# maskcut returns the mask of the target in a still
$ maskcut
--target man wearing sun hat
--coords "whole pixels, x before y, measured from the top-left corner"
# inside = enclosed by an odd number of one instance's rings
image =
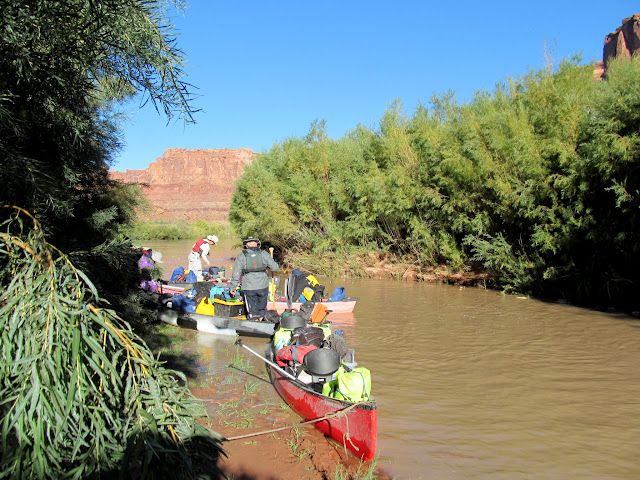
[[[273,273],[278,271],[279,267],[270,254],[261,249],[261,241],[255,237],[249,237],[243,241],[244,250],[237,255],[234,265],[232,278],[227,283],[233,295],[238,285],[242,285],[247,311],[247,318],[260,321],[265,315],[267,310],[269,277],[266,273],[267,268]]]
[[[209,235],[205,238],[202,238],[195,242],[188,256],[188,270],[194,272],[198,281],[203,281],[202,268],[202,259],[209,267],[210,263],[208,257],[210,249],[210,245],[215,245],[218,241],[218,237],[214,235]]]

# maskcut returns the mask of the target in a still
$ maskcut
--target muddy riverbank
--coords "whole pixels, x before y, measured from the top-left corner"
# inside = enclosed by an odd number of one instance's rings
[[[223,445],[226,455],[219,464],[226,476],[235,480],[274,480],[295,478],[308,480],[373,478],[384,479],[392,478],[374,462],[361,463],[341,446],[330,441],[310,425],[301,425],[302,421],[280,398],[270,383],[266,367],[262,361],[234,346],[235,337],[227,337],[202,333],[159,324],[147,340],[169,367],[185,373],[191,391],[206,409],[208,417],[201,419],[202,423],[225,438]],[[249,339],[249,343],[258,351],[267,343],[262,339]]]

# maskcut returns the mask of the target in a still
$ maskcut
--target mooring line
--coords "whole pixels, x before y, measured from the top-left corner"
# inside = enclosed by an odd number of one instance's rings
[[[221,441],[232,441],[276,432],[280,431],[287,430],[314,423],[331,418],[338,417],[344,415],[349,411],[358,405],[369,402],[358,402],[343,409],[333,412],[331,412],[322,417],[297,424],[290,426],[281,427],[274,429],[233,437],[228,438],[224,437]]]

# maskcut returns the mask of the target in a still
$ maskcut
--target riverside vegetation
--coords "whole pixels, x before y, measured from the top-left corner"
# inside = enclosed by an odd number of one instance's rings
[[[275,145],[247,168],[232,197],[230,222],[242,236],[259,232],[263,240],[284,250],[298,264],[321,274],[362,270],[369,258],[388,258],[426,271],[440,265],[454,271],[486,271],[485,282],[504,291],[565,300],[584,305],[637,310],[640,263],[639,211],[640,141],[640,58],[620,59],[610,64],[605,80],[594,80],[592,66],[582,66],[576,58],[562,62],[557,68],[546,68],[497,85],[494,91],[479,91],[469,103],[457,104],[451,92],[431,98],[431,107],[419,106],[411,117],[405,114],[399,101],[389,107],[376,130],[359,125],[338,141],[327,138],[324,121],[314,122],[307,137],[289,139]]]
[[[121,231],[133,221],[140,197],[138,189],[109,181],[108,165],[120,145],[118,106],[138,95],[168,116],[192,121],[195,110],[182,71],[183,53],[176,47],[167,9],[174,2],[125,0],[0,0],[0,185],[0,330],[3,362],[0,371],[0,478],[219,478],[217,461],[222,451],[217,435],[197,421],[203,413],[184,385],[184,376],[164,368],[136,332],[144,331],[145,310],[137,293],[141,278],[136,263],[140,255]]]
[[[227,238],[233,236],[233,231],[229,225],[225,225],[200,221],[192,223],[136,220],[134,223],[123,228],[123,232],[134,241],[141,241],[153,239],[160,240],[171,240],[203,238],[215,231],[219,238]]]
[[[185,374],[166,369],[142,339],[111,309],[104,307],[105,303],[92,283],[83,272],[75,268],[67,256],[46,243],[36,219],[32,228],[26,228],[19,216],[14,221],[17,225],[2,225],[18,234],[0,233],[0,249],[9,269],[2,272],[3,289],[0,298],[0,330],[3,358],[13,360],[2,362],[0,393],[2,409],[2,474],[10,478],[89,478],[99,471],[101,476],[115,478],[126,472],[128,478],[165,476],[169,472],[178,479],[205,475],[214,479],[220,472],[217,465],[222,443],[197,420],[206,413],[187,389]]]

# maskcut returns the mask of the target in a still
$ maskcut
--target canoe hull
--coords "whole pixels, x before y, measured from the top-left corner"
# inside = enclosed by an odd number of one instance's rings
[[[159,293],[174,295],[175,294],[183,294],[185,290],[187,290],[193,287],[198,283],[206,283],[204,282],[172,282],[162,281],[159,287]],[[224,281],[212,282],[205,282],[211,285],[211,287],[226,287],[227,281],[223,280]]]
[[[339,301],[333,301],[323,300],[322,302],[332,314],[352,313],[354,311],[358,298],[347,298]],[[184,293],[185,287],[190,288],[194,285],[177,282],[169,282],[161,285],[160,288],[160,293],[173,295]],[[275,304],[275,309],[279,315],[284,312],[287,307],[286,301],[269,301],[266,308],[273,310]],[[299,310],[302,303],[300,302],[293,302],[292,305],[293,309]],[[220,286],[220,285],[212,283],[212,286]]]
[[[315,427],[324,434],[346,448],[363,461],[371,460],[375,455],[377,439],[377,408],[376,403],[372,401],[353,407],[345,414],[313,423]],[[346,409],[354,404],[338,400],[320,394],[301,382],[292,380],[287,377],[277,368],[270,366],[270,375],[272,383],[278,393],[289,406],[306,421],[324,417],[328,414]]]
[[[263,337],[269,337],[273,335],[274,331],[274,324],[266,322],[259,322],[234,318],[215,316],[193,313],[180,312],[167,308],[159,308],[157,318],[165,323],[199,331],[223,335],[237,335]]]
[[[332,314],[351,313],[353,312],[357,302],[357,299],[345,299],[340,301],[322,301],[321,303],[326,306],[328,310],[330,310]],[[275,310],[280,314],[287,308],[287,303],[284,301],[278,301],[274,302],[269,301],[267,307],[272,310],[275,302]],[[293,301],[292,306],[293,309],[299,310],[302,303]]]
[[[172,295],[177,294],[183,294],[185,290],[185,285],[190,288],[194,285],[192,284],[167,283],[165,284],[159,284],[159,293],[164,294],[168,294]]]

